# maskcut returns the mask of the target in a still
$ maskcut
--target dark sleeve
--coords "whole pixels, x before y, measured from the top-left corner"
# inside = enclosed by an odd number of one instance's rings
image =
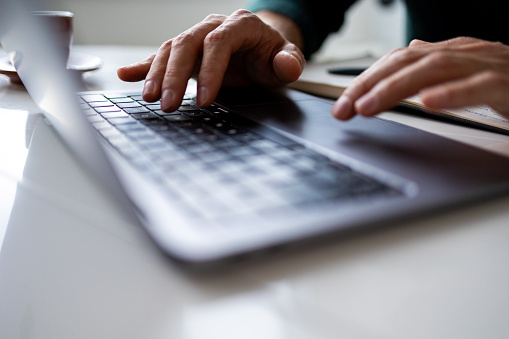
[[[303,38],[304,49],[303,52],[306,58],[319,49],[325,39],[330,33],[338,31],[344,21],[344,17],[346,10],[357,0],[253,0],[248,4],[247,9],[253,12],[264,10],[269,10],[281,14],[290,18],[297,24],[301,31]]]
[[[509,16],[509,1],[505,0],[484,0],[481,2],[477,0],[406,0],[408,15],[408,36],[409,40],[416,38],[430,42],[434,42],[453,38],[461,36],[468,36],[491,41],[499,41],[509,45],[509,31],[507,23],[507,19]]]

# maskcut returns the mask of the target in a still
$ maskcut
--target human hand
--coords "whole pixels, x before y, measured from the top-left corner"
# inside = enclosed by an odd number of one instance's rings
[[[176,37],[163,43],[157,53],[140,62],[120,68],[117,71],[119,78],[125,81],[140,81],[145,79],[143,94],[144,101],[152,102],[161,99],[161,106],[164,111],[172,111],[178,108],[185,93],[188,80],[192,77],[197,77],[197,105],[204,107],[212,103],[221,86],[239,86],[253,84],[268,86],[281,86],[294,81],[300,76],[305,63],[304,56],[296,46],[288,41],[277,31],[265,23],[256,15],[246,10],[239,10],[229,16],[211,15],[200,23]]]
[[[429,43],[418,40],[411,41],[409,47],[395,50],[384,57],[356,78],[335,103],[331,111],[333,116],[341,120],[348,120],[357,114],[369,117],[373,116],[396,105],[399,101],[416,94],[420,95],[423,104],[434,109],[449,109],[481,104],[486,104],[502,115],[509,116],[509,46],[499,43],[490,42],[473,38],[462,37],[436,43]]]

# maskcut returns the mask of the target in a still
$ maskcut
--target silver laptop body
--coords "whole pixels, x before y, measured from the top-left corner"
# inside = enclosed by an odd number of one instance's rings
[[[509,188],[509,159],[492,154],[399,124],[378,119],[356,118],[347,123],[334,120],[329,113],[332,103],[288,89],[272,90],[245,88],[223,90],[214,105],[207,109],[195,108],[192,97],[186,98],[178,112],[168,115],[158,109],[157,104],[143,102],[139,93],[109,91],[77,93],[77,80],[65,71],[52,39],[43,25],[29,14],[35,7],[27,0],[0,0],[0,42],[9,55],[28,91],[69,148],[116,200],[140,222],[163,251],[180,262],[200,264],[222,261],[352,231],[394,223],[403,218],[424,216],[428,213],[483,199],[507,192]]]

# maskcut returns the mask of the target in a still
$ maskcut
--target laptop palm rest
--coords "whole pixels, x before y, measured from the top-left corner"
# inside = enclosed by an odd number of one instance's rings
[[[369,165],[412,181],[419,185],[421,193],[440,196],[450,191],[453,195],[470,194],[480,196],[479,190],[491,191],[501,188],[500,183],[506,181],[509,170],[509,160],[501,156],[401,124],[376,118],[357,117],[347,122],[338,121],[331,116],[330,111],[332,103],[309,95],[291,90],[268,91],[261,89],[249,91],[250,95],[244,96],[245,91],[233,89],[224,91],[218,102],[225,102],[236,109],[243,116],[275,129],[283,131],[292,136]]]

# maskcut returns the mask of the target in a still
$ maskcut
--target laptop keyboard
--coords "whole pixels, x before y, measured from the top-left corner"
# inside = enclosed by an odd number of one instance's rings
[[[279,210],[283,207],[303,209],[322,202],[338,203],[347,199],[369,199],[401,195],[399,191],[379,181],[358,172],[327,157],[275,133],[216,104],[205,109],[196,107],[192,97],[185,98],[177,111],[170,113],[162,112],[159,103],[144,102],[141,95],[124,96],[91,94],[82,96],[82,107],[89,121],[106,140],[146,176],[166,188],[166,192],[184,212],[193,217],[219,219],[247,213],[266,214],[273,210]]]

